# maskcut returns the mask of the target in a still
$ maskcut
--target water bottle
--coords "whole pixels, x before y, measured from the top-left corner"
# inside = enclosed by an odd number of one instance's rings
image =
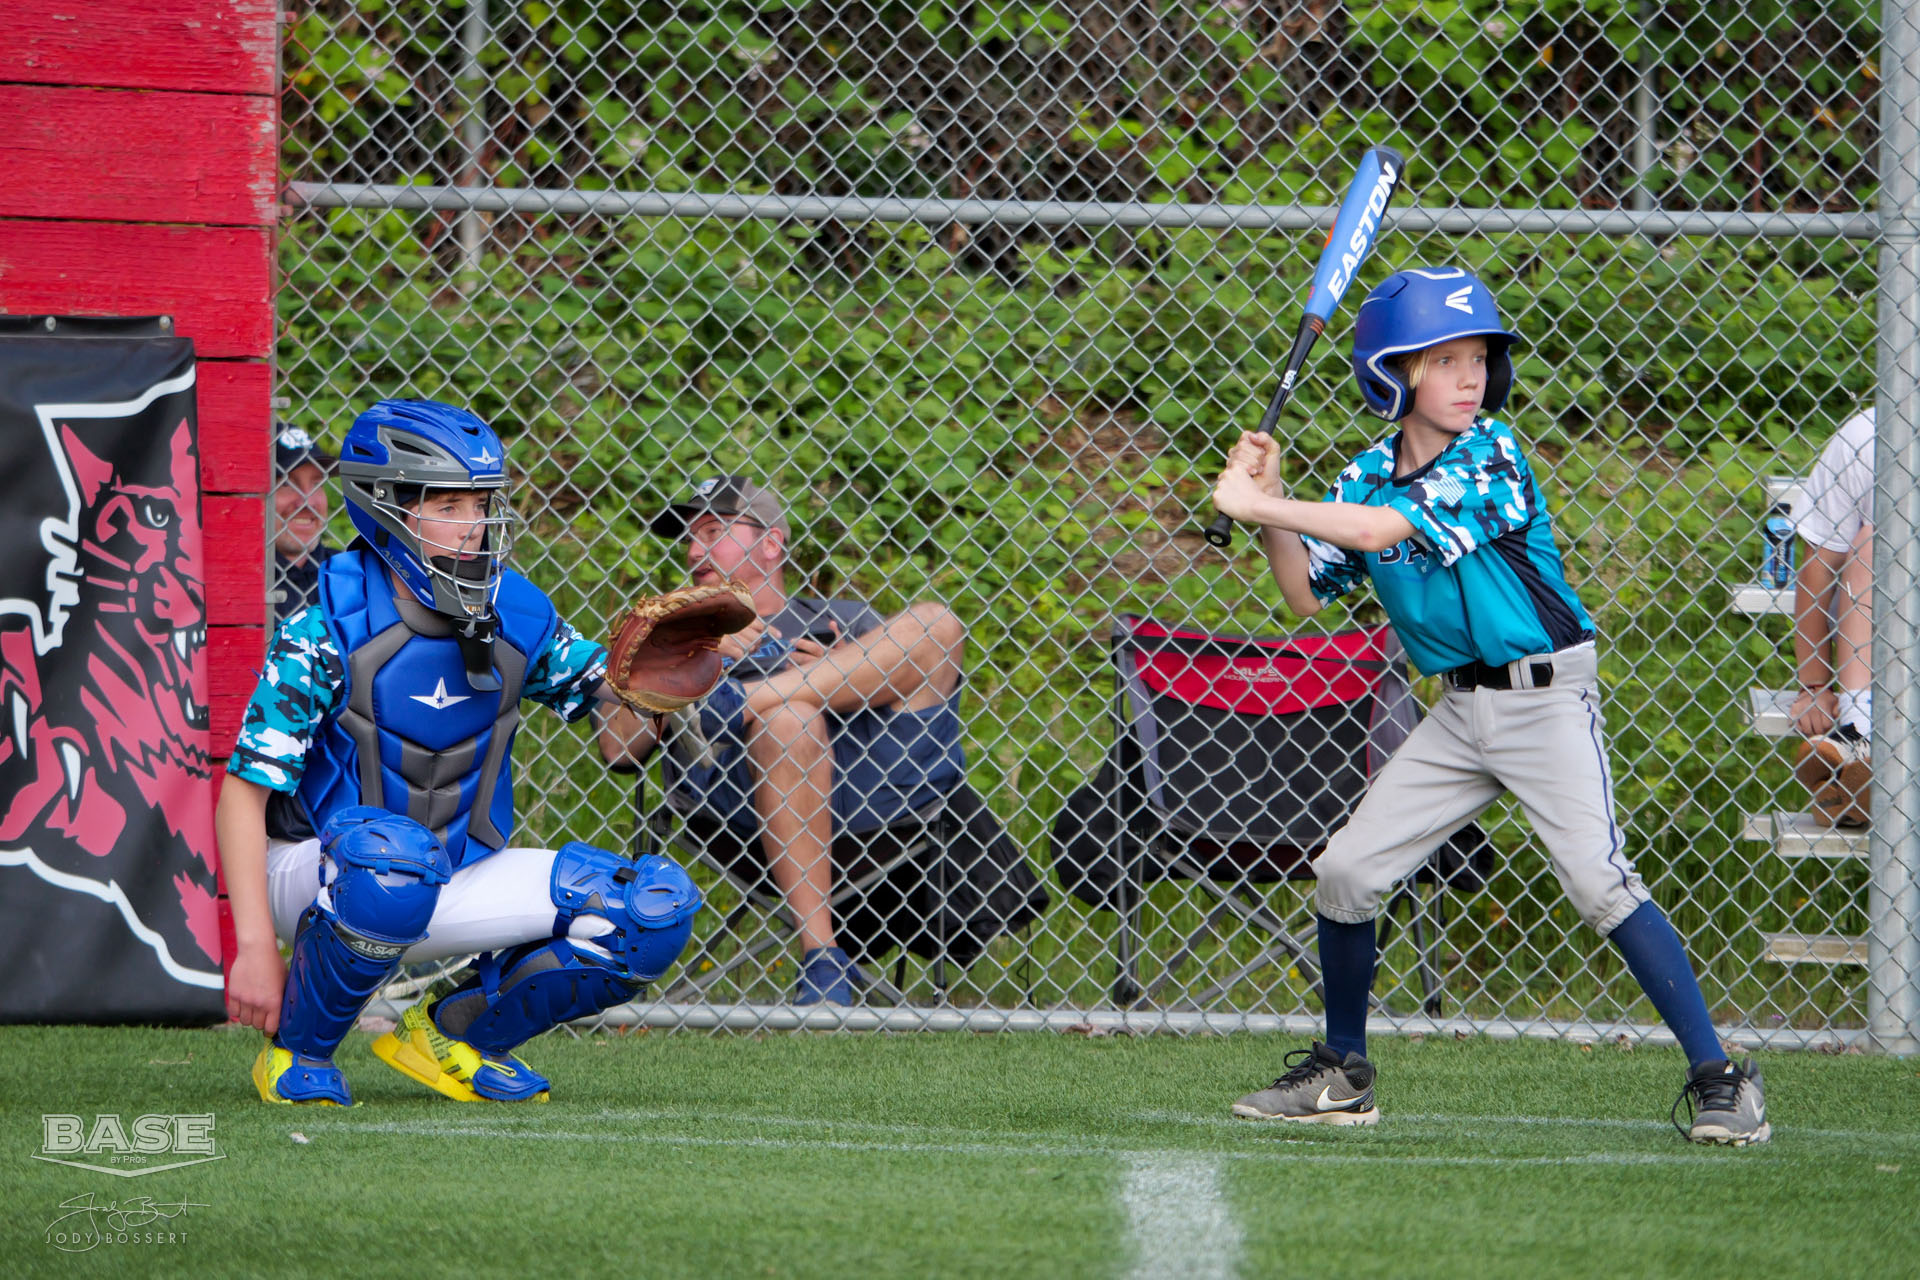
[[[1786,505],[1777,503],[1771,507],[1763,524],[1765,554],[1761,574],[1763,585],[1776,590],[1793,587],[1795,575],[1794,529]]]

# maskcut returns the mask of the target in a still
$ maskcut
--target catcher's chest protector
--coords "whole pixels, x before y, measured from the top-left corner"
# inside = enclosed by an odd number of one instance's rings
[[[316,829],[337,809],[354,804],[373,804],[416,820],[440,837],[455,867],[504,846],[515,824],[511,745],[520,721],[518,706],[529,666],[551,641],[558,619],[549,599],[518,574],[509,572],[501,582],[493,660],[502,688],[488,693],[470,688],[451,620],[407,598],[395,599],[386,567],[373,553],[358,548],[332,557],[320,573],[320,599],[332,637],[346,664],[346,687],[340,707],[321,724],[298,793]]]

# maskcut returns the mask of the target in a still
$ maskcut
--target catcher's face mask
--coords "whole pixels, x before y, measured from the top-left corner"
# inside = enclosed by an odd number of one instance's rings
[[[359,416],[345,437],[338,466],[352,525],[424,606],[463,622],[462,633],[476,639],[491,625],[497,591],[517,522],[505,499],[504,448],[491,428],[465,410],[431,401],[382,401]]]
[[[403,526],[412,539],[412,552],[427,573],[438,611],[473,618],[490,617],[499,581],[517,532],[518,519],[500,491],[428,488],[413,494],[402,492],[374,498],[376,510]],[[451,610],[443,605],[449,601],[456,606]]]

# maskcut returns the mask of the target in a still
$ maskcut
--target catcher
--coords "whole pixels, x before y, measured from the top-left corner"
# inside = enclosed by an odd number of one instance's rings
[[[468,411],[429,401],[382,401],[355,419],[338,466],[357,542],[322,567],[316,603],[291,615],[276,632],[233,753],[215,817],[237,935],[227,992],[230,1016],[269,1035],[251,1073],[263,1101],[351,1105],[351,1092],[333,1056],[365,1004],[401,963],[481,953],[464,985],[418,1002],[372,1050],[398,1072],[454,1100],[544,1101],[550,1083],[512,1053],[520,1043],[557,1025],[625,1001],[677,961],[702,898],[680,865],[660,855],[635,860],[576,841],[556,850],[515,846],[512,748],[523,698],[579,720],[597,699],[664,711],[702,696],[720,679],[719,639],[754,620],[751,600],[722,583],[646,602],[621,626],[610,661],[631,689],[608,682],[610,654],[560,619],[548,597],[505,565],[512,534],[499,436]],[[291,962],[282,961],[277,939],[291,942]]]

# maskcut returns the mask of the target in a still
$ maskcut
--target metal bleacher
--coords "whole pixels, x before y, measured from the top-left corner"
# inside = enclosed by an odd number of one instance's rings
[[[1811,811],[1774,811],[1746,815],[1740,837],[1744,841],[1769,844],[1775,856],[1788,860],[1820,859],[1835,863],[1866,860],[1869,839],[1865,829],[1843,829],[1823,825]],[[1865,965],[1867,940],[1860,936],[1780,932],[1764,934],[1763,959],[1782,964]],[[1749,691],[1749,725],[1751,732],[1773,740],[1795,737],[1789,713],[1796,692],[1755,687]],[[1794,587],[1778,588],[1757,581],[1733,588],[1731,605],[1734,611],[1752,616],[1792,615]],[[1800,479],[1791,477],[1770,477],[1767,482],[1770,500],[1793,510],[1806,500]]]

